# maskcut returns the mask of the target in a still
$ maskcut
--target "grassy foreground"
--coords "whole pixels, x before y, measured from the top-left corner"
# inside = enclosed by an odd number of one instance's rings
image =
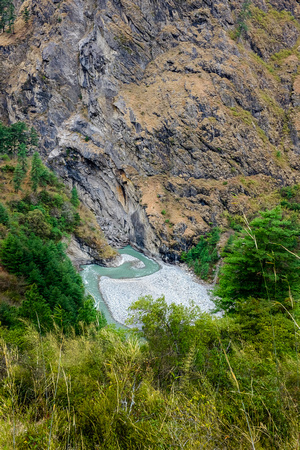
[[[300,379],[298,353],[299,339],[299,326],[280,311],[272,325],[267,312],[254,300],[248,311],[235,318],[214,318],[201,314],[193,305],[189,309],[174,305],[167,307],[163,298],[155,301],[146,298],[139,301],[133,308],[134,320],[144,321],[143,332],[126,333],[107,327],[97,330],[91,325],[79,336],[65,336],[57,329],[43,336],[29,324],[19,336],[17,345],[1,339],[0,447],[4,449],[196,449],[275,449],[299,449],[299,389]],[[142,334],[147,340],[139,340]]]

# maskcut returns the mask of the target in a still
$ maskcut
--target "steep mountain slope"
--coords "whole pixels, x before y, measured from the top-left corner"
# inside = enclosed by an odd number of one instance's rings
[[[18,9],[18,17],[13,35],[0,34],[1,112],[8,121],[24,120],[33,123],[42,137],[43,156],[64,179],[75,184],[82,199],[97,215],[99,223],[110,240],[119,243],[131,242],[138,246],[172,259],[201,233],[208,231],[211,224],[225,223],[224,210],[235,213],[251,209],[251,199],[271,193],[277,186],[299,182],[300,83],[298,46],[300,7],[296,1],[273,1],[147,0],[83,1],[79,0],[47,1],[26,0]],[[26,6],[30,11],[30,22],[26,25],[21,15]]]

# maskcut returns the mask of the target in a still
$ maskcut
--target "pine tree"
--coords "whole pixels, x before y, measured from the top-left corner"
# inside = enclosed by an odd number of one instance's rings
[[[3,32],[5,31],[5,28],[7,24],[8,18],[8,14],[9,0],[0,0],[0,25]]]
[[[15,18],[14,9],[14,5],[12,0],[0,0],[0,27],[4,33],[5,30],[8,25],[8,32],[13,32],[14,30],[14,24]]]
[[[250,11],[251,1],[249,0],[245,0],[242,5],[242,8],[239,15],[237,23],[238,23],[237,36],[238,37],[240,37],[244,32],[245,34],[248,30],[247,21],[251,16],[251,9]]]
[[[19,146],[18,153],[18,161],[24,173],[24,178],[26,174],[28,169],[27,152],[27,148],[25,144],[23,143],[22,142]]]
[[[13,180],[15,192],[17,192],[21,189],[22,183],[25,177],[26,173],[23,169],[20,163],[18,163],[15,169],[14,174]]]
[[[7,143],[8,131],[6,126],[4,126],[0,121],[0,153],[6,153],[7,151]],[[1,27],[1,23],[0,25]]]
[[[20,265],[24,264],[28,266],[29,259],[28,253],[24,247],[22,240],[16,235],[9,233],[7,237],[3,240],[1,245],[0,252],[1,264],[10,272],[14,273],[18,275],[20,274]]]
[[[23,18],[25,22],[25,24],[27,24],[29,20],[30,16],[29,10],[27,6],[26,6],[23,12]]]
[[[14,25],[15,19],[16,17],[14,12],[15,8],[13,2],[9,2],[8,13],[8,17],[7,21],[8,25],[8,32],[10,33],[14,32]]]
[[[19,312],[20,316],[26,318],[30,319],[36,326],[40,327],[41,325],[42,329],[49,330],[52,324],[51,310],[49,305],[46,301],[40,294],[36,284],[33,284],[30,288],[26,293],[26,298],[23,302]]]
[[[22,183],[25,179],[28,168],[27,155],[27,149],[25,143],[20,143],[18,151],[18,163],[15,169],[14,174],[13,180],[15,191],[16,192],[17,192],[21,189]]]
[[[27,127],[25,123],[23,122],[17,122],[8,127],[7,126],[7,131],[6,142],[7,152],[15,154],[18,147],[22,143],[26,145],[28,140],[27,131]]]
[[[39,141],[37,132],[36,131],[33,127],[31,127],[29,137],[29,143],[31,147],[32,148],[37,146]]]
[[[71,202],[76,209],[79,206],[80,202],[78,196],[77,190],[75,186],[74,186],[71,192]]]
[[[8,221],[9,223],[9,217],[6,209],[0,202],[0,223],[4,225],[7,225]]]
[[[45,170],[39,155],[36,151],[33,155],[32,159],[32,163],[30,175],[32,184],[32,188],[35,193],[41,181],[43,174]]]

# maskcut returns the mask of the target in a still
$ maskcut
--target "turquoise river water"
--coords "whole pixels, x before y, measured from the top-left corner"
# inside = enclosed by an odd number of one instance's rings
[[[137,268],[130,262],[126,262],[117,267],[104,267],[94,264],[82,266],[82,270],[80,273],[87,293],[92,295],[94,297],[97,309],[103,312],[109,325],[112,324],[120,325],[113,318],[106,304],[103,299],[99,290],[99,280],[101,276],[105,276],[116,279],[129,278],[136,278],[145,276],[157,272],[160,268],[159,264],[143,255],[143,254],[135,250],[132,247],[128,246],[117,251],[121,254],[125,254],[133,256],[143,262],[145,266],[141,268]]]

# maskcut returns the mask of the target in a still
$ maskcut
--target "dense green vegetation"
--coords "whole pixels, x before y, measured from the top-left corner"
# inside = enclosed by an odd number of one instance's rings
[[[205,237],[201,236],[199,241],[197,245],[193,247],[187,252],[183,252],[181,256],[181,260],[187,263],[195,272],[199,277],[205,280],[212,276],[215,266],[219,259],[218,251],[216,246],[219,241],[220,237],[220,229],[216,227]]]
[[[284,217],[283,211],[279,207],[270,211],[261,212],[250,224],[246,223],[245,229],[238,233],[231,245],[226,248],[225,254],[224,265],[221,271],[219,283],[215,291],[215,295],[221,298],[216,302],[220,309],[228,311],[234,310],[238,303],[246,301],[250,297],[265,299],[269,301],[290,302],[291,297],[298,302],[300,295],[300,259],[294,254],[299,248],[299,238],[300,228],[298,222],[290,218]]]
[[[16,193],[22,192],[15,199],[0,205],[0,221],[2,225],[0,232],[2,239],[0,245],[0,257],[2,268],[0,275],[4,281],[10,273],[15,275],[18,280],[22,280],[23,288],[17,295],[14,288],[9,286],[0,300],[0,320],[4,329],[10,330],[10,335],[13,336],[12,330],[25,327],[24,320],[28,319],[42,331],[49,330],[56,326],[66,331],[74,329],[77,333],[80,329],[80,323],[87,324],[94,323],[103,324],[103,318],[94,308],[92,299],[85,296],[81,278],[77,273],[65,253],[65,248],[60,239],[75,231],[80,224],[80,216],[77,210],[79,203],[76,188],[73,189],[71,199],[67,195],[64,187],[43,164],[37,152],[29,159],[27,155],[38,143],[37,136],[33,128],[29,132],[25,124],[17,123],[10,127],[0,126],[2,137],[2,150],[8,152],[1,157],[7,162],[8,154],[12,156],[11,162],[0,167],[6,183],[12,182]],[[11,175],[6,178],[7,166]]]
[[[25,144],[26,148],[30,150],[38,145],[38,136],[36,131],[32,126],[29,130],[27,126],[24,122],[17,122],[9,126],[6,126],[0,122],[0,153],[6,154],[11,156],[12,155],[16,156],[21,145],[21,144]]]
[[[62,238],[79,229],[83,220],[76,188],[68,196],[63,185],[43,165],[37,153],[28,158],[34,151],[29,135],[33,132],[16,123],[14,129],[2,126],[2,160],[0,168],[0,448],[9,450],[114,449],[295,449],[299,447],[299,403],[300,397],[299,336],[299,223],[297,210],[284,204],[270,211],[261,212],[243,227],[238,227],[223,250],[223,265],[216,291],[218,308],[223,311],[223,318],[204,314],[192,303],[189,308],[179,305],[168,305],[164,299],[140,298],[131,308],[130,325],[137,328],[125,331],[106,326],[102,316],[95,312],[92,299],[85,297],[81,280],[66,256]],[[202,277],[211,277],[218,255],[220,229],[214,229],[183,257]],[[282,192],[283,200],[297,205],[298,188],[290,187]],[[89,229],[85,223],[78,236],[87,235]]]
[[[296,449],[299,436],[299,364],[297,350],[299,343],[299,329],[284,311],[278,311],[272,322],[260,303],[252,302],[234,318],[217,319],[202,313],[193,305],[189,308],[174,305],[168,306],[163,299],[143,298],[132,307],[132,323],[143,323],[142,331],[131,333],[105,327],[98,331],[91,326],[81,336],[65,337],[56,331],[43,335],[29,325],[19,337],[18,349],[2,341],[1,352],[5,362],[1,382],[1,395],[0,442],[1,448],[13,449],[13,439],[19,449],[63,449],[67,448],[90,449],[167,449],[171,448],[208,449],[224,448],[229,449]],[[276,354],[273,348],[272,341],[276,341]]]

